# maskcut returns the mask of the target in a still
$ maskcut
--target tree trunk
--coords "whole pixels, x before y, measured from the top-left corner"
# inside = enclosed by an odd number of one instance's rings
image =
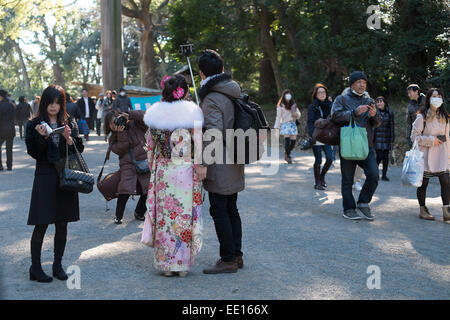
[[[276,101],[277,97],[276,83],[272,67],[271,62],[264,51],[264,56],[260,63],[260,67],[259,90],[259,95],[264,103],[268,102],[267,103]]]
[[[46,36],[48,39],[50,47],[50,62],[51,60],[53,66],[52,67],[54,79],[54,84],[60,85],[64,88],[65,87],[65,83],[63,74],[63,70],[56,57],[58,56],[57,50],[56,39],[54,34],[51,34],[46,23],[44,21],[44,32]]]
[[[270,33],[271,27],[272,17],[270,13],[265,6],[260,6],[259,14],[261,27],[261,46],[264,52],[266,53],[270,60],[276,82],[277,90],[278,95],[281,96],[283,89],[283,85],[282,80],[281,73],[278,60],[278,55],[274,44],[273,39]]]
[[[141,37],[140,66],[141,74],[141,86],[147,88],[157,88],[157,78],[155,62],[154,37],[153,25],[151,21],[151,15],[148,16],[148,21],[142,25],[143,29]]]
[[[12,41],[15,48],[18,54],[21,67],[22,71],[23,79],[27,92],[31,92],[31,87],[30,82],[23,55],[18,40],[17,43],[14,39],[14,41]]]
[[[103,86],[105,91],[108,90],[118,89],[123,86],[124,81],[123,66],[122,35],[122,6],[120,0],[101,0],[101,32],[102,70]]]

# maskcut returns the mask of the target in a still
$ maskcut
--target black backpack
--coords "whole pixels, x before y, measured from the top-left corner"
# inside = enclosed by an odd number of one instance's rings
[[[235,98],[221,92],[216,92],[224,95],[232,101],[234,105],[234,131],[241,129],[245,133],[247,130],[252,129],[256,131],[256,146],[250,144],[250,136],[245,136],[245,141],[244,145],[238,146],[237,142],[238,138],[234,136],[234,164],[250,164],[260,160],[265,151],[263,144],[267,138],[270,128],[265,116],[260,106],[253,102],[249,101],[249,97],[247,94],[243,94],[240,98]],[[224,141],[226,144],[226,137],[224,137]],[[244,160],[242,155],[246,155]],[[241,150],[243,146],[245,150]],[[241,154],[241,158],[237,156]]]

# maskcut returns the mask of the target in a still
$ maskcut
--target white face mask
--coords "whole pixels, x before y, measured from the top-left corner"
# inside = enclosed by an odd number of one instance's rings
[[[125,96],[126,94],[126,92],[120,92],[121,97],[122,96]]]
[[[292,95],[290,94],[286,94],[285,97],[287,101],[290,101],[292,99]]]
[[[434,97],[430,99],[430,105],[436,109],[437,109],[441,107],[443,103],[443,99],[438,97]]]

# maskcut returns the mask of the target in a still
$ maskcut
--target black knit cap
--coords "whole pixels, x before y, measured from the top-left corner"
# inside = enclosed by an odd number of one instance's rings
[[[368,79],[365,73],[361,71],[356,71],[352,73],[351,72],[349,79],[349,85],[351,86],[357,81],[362,79],[366,81],[368,81]]]

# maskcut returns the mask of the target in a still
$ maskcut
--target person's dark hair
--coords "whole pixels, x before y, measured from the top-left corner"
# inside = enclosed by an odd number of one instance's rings
[[[8,94],[7,91],[6,91],[2,89],[0,89],[0,96],[4,98],[6,98]]]
[[[188,92],[188,86],[185,77],[181,75],[177,75],[169,78],[165,81],[164,82],[164,88],[162,92],[163,100],[163,101],[167,102],[171,102],[180,100],[184,99],[184,98]],[[179,88],[183,90],[182,92],[176,92]],[[181,94],[180,96],[176,97],[177,94]]]
[[[83,88],[81,92],[85,91],[87,92],[89,91],[85,88]]]
[[[441,90],[437,88],[432,88],[427,92],[426,97],[425,106],[417,113],[420,114],[420,112],[423,116],[425,120],[426,119],[428,112],[430,108],[430,100],[434,92],[437,91],[440,96],[442,97],[444,102],[446,101],[445,100],[444,96]],[[444,104],[438,109],[437,114],[444,118],[448,122],[450,117],[448,112],[446,109],[445,103]]]
[[[40,118],[48,123],[50,121],[47,110],[48,106],[56,101],[60,106],[60,110],[58,114],[57,119],[59,125],[63,125],[67,123],[69,116],[66,111],[66,95],[64,90],[61,86],[55,85],[51,85],[45,89],[42,94],[41,97],[38,110],[36,117],[40,117]]]
[[[277,107],[281,106],[282,103],[286,109],[290,110],[295,103],[296,103],[292,91],[289,89],[285,89],[287,90],[284,90],[277,104]],[[289,94],[287,93],[291,94],[292,98],[289,102],[285,98],[286,94]]]
[[[110,128],[111,123],[115,117],[119,116],[120,112],[119,112],[115,110],[111,110],[105,115],[104,122],[104,132],[107,137],[112,131],[111,126]]]
[[[19,99],[19,103],[24,103],[25,101],[25,96],[20,96]]]
[[[218,74],[219,74],[223,72],[224,64],[223,60],[219,54],[215,51],[214,50],[206,49],[200,56],[198,60],[198,62],[199,70],[202,71],[205,76],[208,77]]]
[[[312,95],[312,101],[314,102],[315,99],[317,99],[317,94],[319,89],[321,88],[325,89],[326,93],[326,100],[330,99],[329,98],[329,92],[328,88],[324,85],[320,83],[317,83],[314,87]]]
[[[415,84],[412,84],[407,87],[407,91],[419,91],[420,94],[420,89],[419,85]]]
[[[375,99],[375,103],[379,100],[383,100],[383,101],[385,105],[385,110],[388,111],[389,111],[390,107],[389,109],[389,105],[385,97],[384,96],[380,96]]]
[[[67,92],[66,93],[66,104],[69,103],[73,102],[72,101],[71,95]]]

